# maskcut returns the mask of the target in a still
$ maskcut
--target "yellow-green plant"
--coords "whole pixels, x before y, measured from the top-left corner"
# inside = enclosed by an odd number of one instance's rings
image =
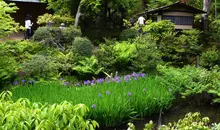
[[[31,103],[28,99],[22,98],[18,99],[15,103],[11,99],[12,93],[9,91],[5,91],[0,94],[0,129],[9,130],[15,129],[32,130],[32,129],[39,130],[43,130],[41,129],[48,130],[60,129],[71,130],[93,130],[97,127],[99,127],[98,123],[96,121],[92,120],[86,120],[83,118],[85,115],[89,110],[89,109],[86,105],[82,104],[73,105],[69,102],[65,101],[59,104],[47,105],[48,104],[35,103]]]
[[[91,56],[90,58],[86,57],[85,58],[84,60],[78,62],[80,63],[76,66],[72,68],[72,69],[76,71],[80,74],[92,74],[97,75],[101,72],[103,71],[103,67],[99,68],[98,65],[98,61],[95,56]]]
[[[184,118],[183,119],[179,119],[178,122],[170,123],[167,125],[162,125],[160,128],[159,126],[159,130],[211,130],[208,125],[208,124],[210,120],[208,117],[205,117],[201,118],[201,114],[198,112],[194,112],[196,113],[190,113],[186,114]]]
[[[62,15],[56,15],[58,14],[54,15],[50,14],[47,13],[38,17],[37,24],[42,25],[46,25],[50,22],[54,22],[54,24],[58,26],[62,23],[65,23],[67,25],[73,24],[75,20],[74,18],[68,15],[60,16]]]
[[[6,36],[14,32],[17,32],[19,28],[19,24],[15,22],[11,16],[10,17],[10,13],[15,13],[18,8],[16,7],[14,3],[7,4],[7,3],[2,0],[0,0],[0,24],[1,22],[0,27],[0,37]]]

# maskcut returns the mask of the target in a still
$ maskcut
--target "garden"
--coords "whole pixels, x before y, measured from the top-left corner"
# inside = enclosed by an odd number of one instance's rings
[[[171,0],[156,1],[152,0],[99,1],[93,0],[72,1],[68,0],[47,1],[48,9],[54,10],[54,14],[44,14],[38,17],[37,23],[38,27],[30,39],[14,40],[7,39],[8,36],[19,31],[25,31],[24,27],[15,21],[10,15],[18,10],[17,5],[0,0],[0,25],[0,129],[7,130],[18,129],[33,130],[51,130],[55,129],[64,130],[152,130],[156,129],[163,130],[220,130],[220,114],[219,110],[220,96],[220,17],[217,13],[220,8],[218,3],[210,2],[209,27],[205,31],[198,28],[187,30],[175,31],[175,25],[168,20],[156,22],[147,19],[147,24],[143,26],[133,23],[129,19],[141,12],[137,8],[144,8],[151,9],[175,2]],[[197,8],[202,8],[204,2],[188,0],[188,4]],[[196,15],[194,22],[198,24],[200,15]],[[183,111],[182,115],[174,114]],[[53,25],[47,24],[53,20]],[[61,28],[61,23],[66,26]]]

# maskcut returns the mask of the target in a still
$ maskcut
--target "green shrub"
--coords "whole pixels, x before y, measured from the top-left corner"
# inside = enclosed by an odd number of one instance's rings
[[[180,93],[182,96],[184,98],[188,96],[194,96],[200,94],[206,94],[212,95],[212,101],[219,104],[220,100],[219,93],[220,93],[219,89],[220,87],[219,83],[220,83],[219,79],[220,77],[220,70],[217,66],[210,71],[207,70],[203,68],[196,68],[192,66],[186,66],[182,68],[167,67],[163,66],[158,66],[159,73],[160,71],[162,75],[161,79],[161,83],[162,83],[170,87],[171,90],[175,93]]]
[[[192,59],[196,59],[195,58],[199,53],[201,46],[199,41],[200,37],[200,31],[196,30],[185,30],[180,33],[183,33],[178,36],[176,36],[176,33],[171,32],[163,33],[162,36],[159,47],[162,53],[162,54],[164,61],[176,66],[182,66],[188,64],[193,64]]]
[[[77,37],[81,35],[81,31],[78,29],[72,26],[68,27],[66,27],[62,30],[58,27],[39,27],[36,31],[33,37],[34,41],[36,41],[43,42],[55,47],[63,52],[67,51],[65,50],[70,50],[71,47],[72,49],[72,41]]]
[[[99,64],[98,63],[99,67],[103,67],[104,70],[109,73],[114,72],[116,71],[116,67],[114,66],[116,62],[116,58],[114,54],[113,47],[115,46],[111,45],[101,44],[99,49],[95,52],[95,56],[97,57]]]
[[[211,32],[212,36],[211,35],[211,40],[212,42],[216,42],[219,43],[220,41],[220,19],[215,19],[215,20],[211,22],[209,31]]]
[[[98,68],[98,61],[95,56],[91,56],[90,58],[86,57],[81,61],[79,61],[79,64],[72,68],[72,69],[76,71],[81,75],[89,74],[94,75],[98,75],[101,71],[102,73],[103,68],[101,67],[102,68]]]
[[[3,45],[5,49],[5,53],[7,53],[9,55],[13,56],[16,61],[21,64],[22,62],[23,64],[24,60],[30,59],[32,55],[33,55],[39,52],[43,49],[43,45],[39,43],[31,41],[26,41],[28,40],[22,41],[21,41],[10,40],[6,41]]]
[[[58,68],[59,67],[52,58],[48,56],[38,55],[33,55],[31,60],[28,60],[22,64],[22,71],[25,72],[26,76],[31,77],[29,78],[40,79],[57,79],[59,77]]]
[[[137,51],[135,55],[131,60],[131,67],[132,71],[137,72],[146,72],[150,73],[151,72],[155,72],[156,70],[156,66],[161,63],[161,55],[159,50],[155,42],[151,41],[148,37],[142,36],[135,38],[134,41],[133,45],[134,44],[136,45],[136,49]]]
[[[47,41],[51,39],[52,35],[51,37],[51,34],[49,30],[49,27],[39,27],[35,32],[33,36],[33,40],[35,41],[39,41],[39,42],[43,41]]]
[[[93,46],[90,40],[86,38],[76,37],[72,44],[74,53],[77,53],[81,56],[91,57],[92,56],[92,52]]]
[[[62,16],[54,14],[56,15],[54,15],[50,14],[46,13],[46,14],[39,16],[38,17],[37,24],[42,25],[46,25],[50,22],[55,22],[53,23],[57,26],[60,26],[61,23],[65,23],[65,25],[69,25],[73,24],[75,20],[74,19],[72,16],[66,16],[62,15]]]
[[[128,28],[130,29],[126,29],[121,32],[120,37],[121,40],[125,40],[132,39],[139,35],[139,33],[137,29],[133,28]]]
[[[5,54],[5,49],[3,45],[1,43],[0,46],[0,87],[1,85],[0,89],[2,87],[1,83],[8,79],[13,75],[11,74],[15,74],[16,73],[18,69],[18,65],[16,61],[12,56],[7,54],[6,52]]]
[[[212,66],[219,65],[220,67],[220,51],[215,48],[211,48],[213,49],[210,49],[202,53],[200,58],[199,60],[199,64],[204,67],[209,68],[214,67]]]
[[[2,0],[0,2],[0,11],[1,9],[0,16],[0,38],[5,37],[3,36],[7,36],[13,33],[18,31],[19,29],[19,23],[16,23],[13,18],[12,18],[10,14],[13,13],[15,13],[18,8],[14,5],[16,4],[12,3],[9,4]]]
[[[177,92],[179,92],[184,96],[186,96],[192,94],[201,93],[205,91],[206,91],[210,84],[212,79],[210,79],[210,72],[203,68],[197,68],[193,66],[186,66],[182,68],[178,68],[162,66],[157,66],[158,70],[162,75],[161,79],[162,78],[161,82],[162,82],[170,87],[174,93],[177,89]]]
[[[148,23],[145,27],[144,25],[143,31],[147,33],[147,35],[153,35],[154,37],[158,37],[159,39],[161,38],[163,33],[172,32],[174,29],[174,24],[172,23],[168,20],[161,20],[163,21],[155,22],[148,21]]]
[[[82,35],[81,31],[75,27],[71,26],[70,27],[66,27],[62,32],[62,35],[65,43],[70,43],[75,39],[73,38],[78,37]]]
[[[19,130],[24,129],[28,130],[35,129],[41,129],[50,130],[54,129],[77,130],[93,130],[99,126],[97,122],[93,120],[85,120],[85,116],[87,112],[88,114],[89,109],[86,105],[82,104],[73,105],[66,101],[61,102],[63,103],[57,104],[52,104],[52,105],[37,103],[31,103],[28,99],[24,98],[21,98],[14,102],[11,99],[12,93],[8,91],[7,91],[0,94],[0,107],[1,111],[0,120],[0,129],[8,130],[17,129]]]
[[[57,52],[53,52],[55,53],[50,56],[52,56],[59,67],[59,70],[60,74],[68,76],[70,76],[72,71],[72,68],[76,66],[78,60],[80,60],[77,55],[73,55],[75,54],[71,52],[65,53],[59,51],[55,51]]]
[[[129,62],[134,56],[135,58],[135,56],[137,52],[136,45],[131,43],[132,42],[127,41],[123,41],[121,42],[116,42],[115,46],[114,44],[113,52],[116,54],[114,54],[116,57],[117,62],[119,62],[121,64],[125,64]]]

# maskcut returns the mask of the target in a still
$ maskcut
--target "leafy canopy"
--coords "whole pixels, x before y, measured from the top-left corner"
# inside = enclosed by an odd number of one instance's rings
[[[11,16],[10,17],[10,13],[15,13],[18,8],[16,7],[14,3],[6,4],[8,3],[6,3],[2,0],[0,0],[0,37],[2,37],[10,34],[14,32],[17,32],[19,28],[19,24],[15,22]]]

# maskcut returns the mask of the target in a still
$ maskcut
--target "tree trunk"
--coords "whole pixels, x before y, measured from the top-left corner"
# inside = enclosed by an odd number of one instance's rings
[[[203,11],[207,12],[204,14],[202,14],[202,27],[204,30],[208,29],[208,19],[209,21],[208,16],[210,11],[211,1],[212,0],[203,0]]]
[[[74,26],[78,26],[80,17],[81,15],[81,1],[80,1],[78,6],[77,13],[76,13]]]

